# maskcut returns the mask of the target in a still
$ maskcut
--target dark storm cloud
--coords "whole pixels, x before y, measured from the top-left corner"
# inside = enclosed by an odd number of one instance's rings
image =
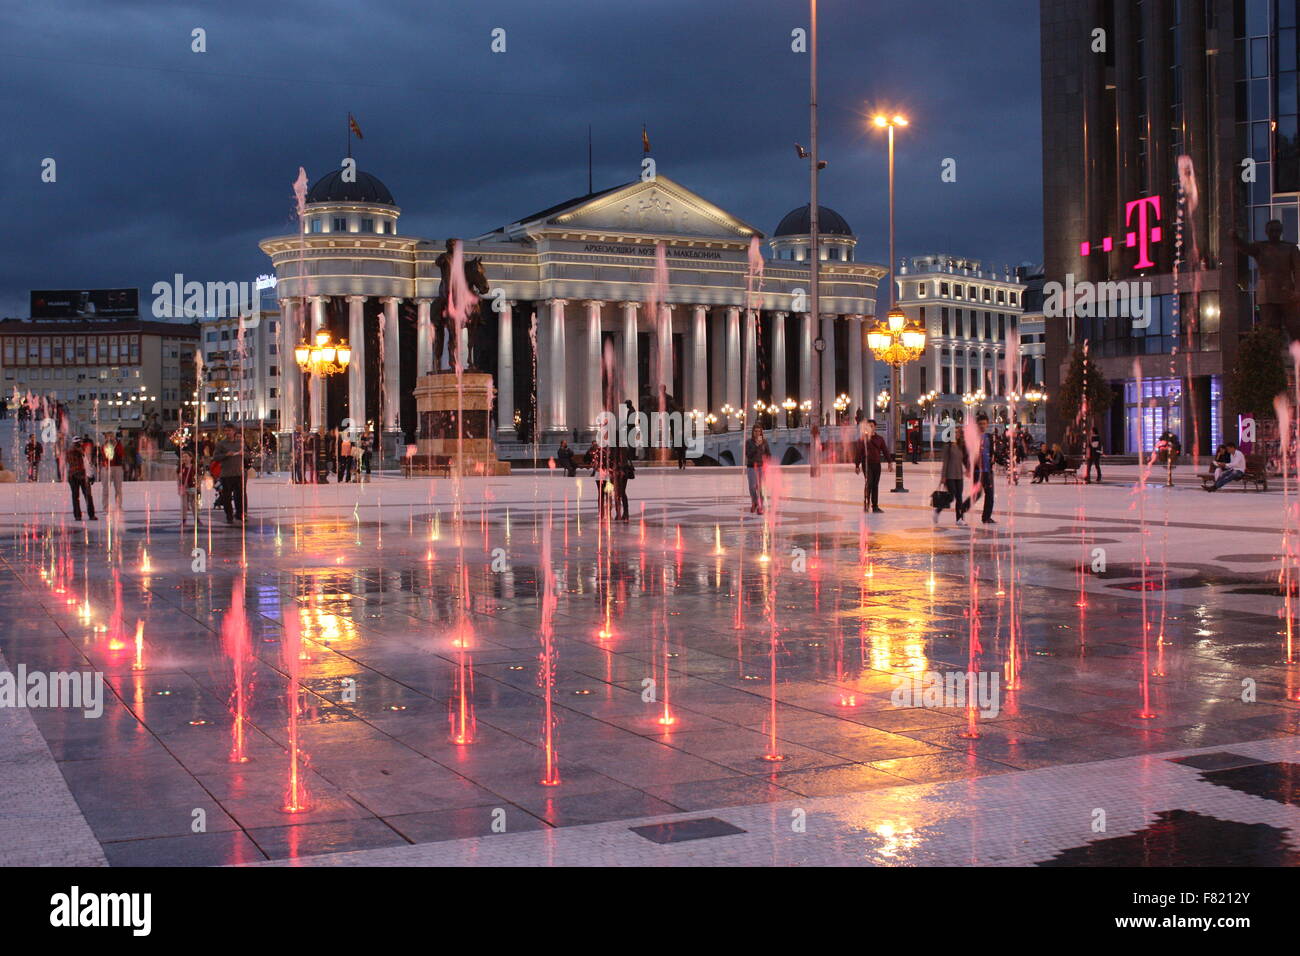
[[[0,12],[0,67],[5,77],[3,170],[8,224],[0,266],[0,314],[25,314],[29,288],[150,285],[177,272],[202,280],[244,279],[269,268],[256,240],[289,230],[292,180],[301,164],[313,179],[337,166],[345,151],[345,114],[355,113],[366,137],[353,148],[361,167],[383,178],[403,209],[402,232],[437,238],[478,233],[586,191],[586,126],[593,126],[596,189],[632,179],[639,172],[641,123],[647,124],[659,170],[766,232],[807,196],[806,166],[794,158],[793,142],[807,142],[807,57],[790,52],[790,30],[808,25],[804,0],[376,2],[145,2],[141,0],[11,0]],[[865,123],[873,104],[897,106],[913,120],[897,142],[898,255],[944,250],[999,263],[1041,258],[1037,4],[1029,0],[821,0],[822,202],[841,211],[861,237],[860,257],[883,262],[886,252],[885,141]],[[39,181],[44,156],[58,161],[58,183]],[[206,29],[208,53],[191,53],[191,29]],[[490,53],[490,32],[507,30],[507,53]],[[941,161],[957,160],[957,183],[940,182]]]

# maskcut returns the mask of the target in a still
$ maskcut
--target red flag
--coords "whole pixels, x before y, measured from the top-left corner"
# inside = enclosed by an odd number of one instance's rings
[[[648,155],[651,149],[650,144],[645,126],[643,123],[642,139],[643,153]]]
[[[349,130],[356,135],[358,139],[363,139],[362,131],[353,116],[349,112],[348,117]]]

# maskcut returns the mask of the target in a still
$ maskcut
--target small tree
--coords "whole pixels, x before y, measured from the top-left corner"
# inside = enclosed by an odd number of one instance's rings
[[[1284,356],[1287,343],[1279,331],[1267,326],[1259,325],[1241,339],[1238,357],[1228,384],[1228,396],[1232,406],[1239,414],[1252,416],[1257,419],[1273,418],[1274,414],[1274,397],[1287,391],[1287,376]]]
[[[1090,357],[1086,357],[1082,347],[1076,347],[1066,376],[1057,393],[1057,409],[1064,422],[1067,435],[1087,434],[1099,417],[1109,410],[1113,400],[1113,392],[1096,365]]]

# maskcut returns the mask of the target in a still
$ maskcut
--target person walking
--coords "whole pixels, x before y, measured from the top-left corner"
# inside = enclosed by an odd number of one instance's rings
[[[598,517],[602,520],[606,514],[606,510],[609,505],[606,492],[612,480],[612,448],[598,445],[594,440],[586,456],[586,464],[591,470],[591,475],[595,480]]]
[[[180,499],[181,520],[180,529],[182,533],[186,530],[187,518],[192,512],[196,528],[201,527],[199,515],[198,468],[189,450],[182,450],[177,467],[177,488]]]
[[[1091,483],[1091,476],[1095,466],[1097,477],[1097,483],[1102,483],[1101,462],[1103,452],[1099,431],[1093,427],[1086,448],[1086,472],[1085,483]]]
[[[940,466],[940,482],[952,497],[956,526],[965,527],[964,516],[969,505],[964,496],[964,479],[969,467],[970,457],[961,436],[955,429],[943,449]],[[936,509],[935,514],[936,522],[940,508]]]
[[[68,447],[65,458],[66,472],[71,494],[74,520],[83,521],[79,495],[84,498],[88,517],[91,521],[97,521],[87,469],[86,456],[80,439],[74,439]]]
[[[979,453],[976,459],[974,481],[980,488],[983,499],[982,524],[996,524],[992,516],[994,505],[994,458],[992,442],[993,436],[988,430],[989,421],[986,414],[980,413],[975,420],[980,434]]]
[[[214,446],[213,459],[219,469],[218,476],[222,486],[222,503],[226,516],[227,525],[237,520],[244,521],[246,516],[244,458],[242,444],[236,434],[234,426],[228,424],[223,427],[223,436]]]
[[[38,481],[40,461],[44,450],[33,433],[28,439],[25,450],[28,467],[28,482]]]
[[[372,456],[374,445],[374,436],[368,429],[362,438],[362,443],[361,466],[367,481],[369,480],[372,472]]]
[[[102,508],[107,513],[113,506],[120,512],[122,508],[122,498],[125,467],[125,449],[116,432],[110,432],[105,435],[101,448],[101,461],[102,473],[105,477]]]
[[[613,487],[614,520],[629,521],[629,506],[627,494],[627,485],[629,481],[635,478],[635,468],[630,454],[627,448],[621,446],[614,450]]]
[[[339,450],[339,455],[337,468],[338,482],[343,483],[353,481],[352,468],[353,461],[352,450],[353,443],[346,431],[340,433]]]
[[[751,437],[745,442],[744,455],[749,492],[751,497],[751,513],[763,514],[763,474],[771,455],[770,446],[765,438],[762,426],[754,425],[751,430]]]
[[[882,513],[879,503],[879,486],[881,474],[882,461],[892,461],[892,455],[885,440],[876,432],[876,422],[868,419],[862,427],[862,435],[855,447],[855,473],[861,471],[864,477],[864,489],[863,510],[875,513]]]
[[[303,425],[298,424],[291,436],[291,460],[292,482],[298,484],[304,483],[305,477],[304,464],[306,453],[306,438]]]

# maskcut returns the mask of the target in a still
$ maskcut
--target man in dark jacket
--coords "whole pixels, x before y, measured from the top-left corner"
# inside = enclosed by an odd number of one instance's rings
[[[80,440],[73,439],[66,453],[66,466],[67,480],[70,487],[75,521],[83,521],[79,496],[84,496],[89,520],[97,520],[89,482],[87,475],[85,455]]]
[[[976,421],[980,436],[979,444],[974,467],[974,482],[980,487],[983,497],[982,524],[997,524],[992,517],[994,505],[994,474],[993,467],[995,462],[993,448],[993,436],[988,429],[989,420],[986,414],[980,413],[977,417]]]
[[[219,464],[219,477],[222,487],[222,502],[228,524],[236,520],[243,521],[245,516],[244,470],[244,449],[241,441],[237,436],[234,426],[226,425],[223,430],[223,437],[214,445],[213,460]]]
[[[875,420],[868,420],[864,423],[862,436],[856,444],[855,455],[855,472],[861,471],[865,479],[864,492],[864,511],[869,510],[874,513],[882,513],[879,503],[879,488],[882,462],[892,461],[892,455],[885,440],[877,433]]]

